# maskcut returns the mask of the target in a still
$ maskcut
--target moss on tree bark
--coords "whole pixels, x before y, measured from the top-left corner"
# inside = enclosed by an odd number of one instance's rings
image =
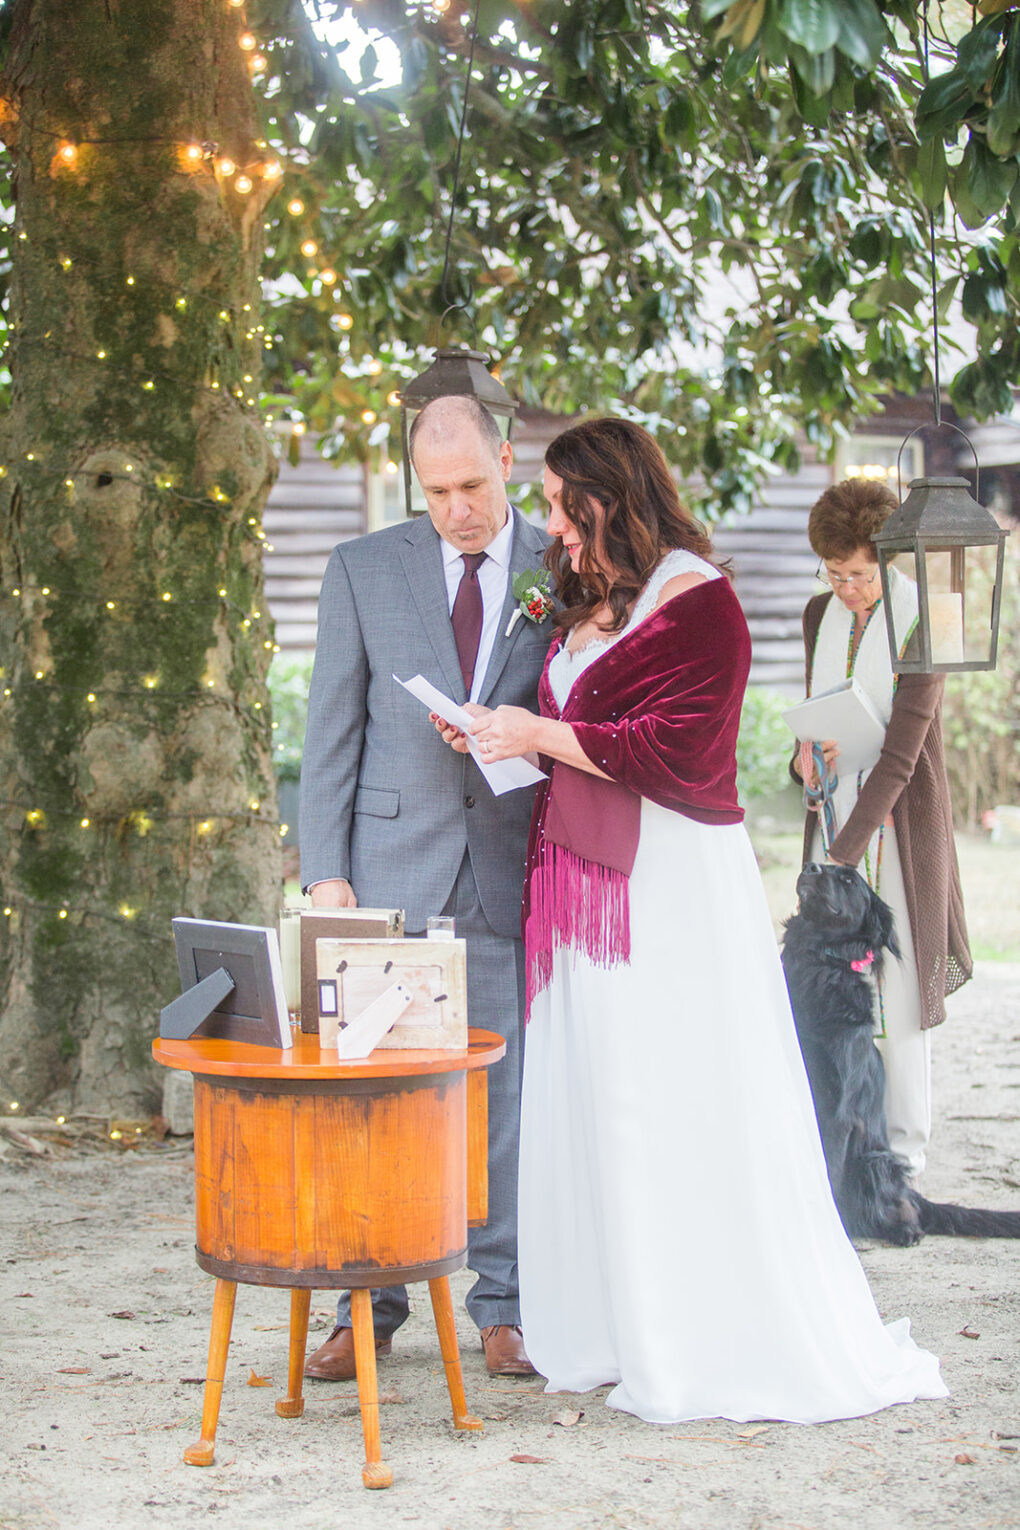
[[[208,0],[77,0],[16,0],[4,94],[4,134],[15,161],[16,233],[11,289],[13,405],[0,437],[0,662],[4,695],[0,705],[0,871],[6,916],[0,922],[0,1089],[30,1109],[56,1093],[80,1110],[152,1107],[159,1083],[147,1052],[160,1008],[178,989],[169,922],[174,913],[260,923],[272,918],[279,896],[279,856],[266,688],[273,636],[262,596],[261,510],[276,469],[254,405],[262,342],[258,319],[262,210],[275,183],[266,177],[237,11]],[[216,166],[227,156],[253,181],[247,196]]]

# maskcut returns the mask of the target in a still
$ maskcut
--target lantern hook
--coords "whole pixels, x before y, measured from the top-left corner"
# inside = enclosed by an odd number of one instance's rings
[[[980,468],[977,453],[973,443],[968,433],[948,420],[936,419],[934,428],[951,429],[964,438],[969,446],[974,459],[975,480],[974,499],[980,499]],[[925,424],[915,428],[901,442],[897,456],[897,499],[902,501],[901,459],[905,447],[912,438],[923,430],[933,428],[932,426]]]

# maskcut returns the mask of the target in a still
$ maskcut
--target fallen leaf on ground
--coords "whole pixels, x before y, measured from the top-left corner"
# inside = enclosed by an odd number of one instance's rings
[[[968,1327],[965,1327],[959,1331],[960,1335],[969,1339],[977,1339],[981,1336],[978,1332]]]
[[[737,1438],[744,1439],[751,1439],[764,1432],[767,1432],[770,1426],[766,1425],[758,1425],[745,1430],[738,1431]]]
[[[271,1377],[258,1375],[251,1367],[247,1381],[247,1385],[251,1387],[267,1387],[272,1385]]]
[[[965,1453],[957,1453],[954,1458],[955,1463],[960,1465],[971,1464],[976,1464],[977,1458]]]
[[[204,1385],[206,1378],[204,1377],[183,1377],[179,1378],[179,1384],[187,1384]]]
[[[577,1424],[583,1417],[583,1411],[566,1410],[554,1415],[551,1421],[554,1425],[559,1425],[565,1427],[569,1427]]]
[[[509,1458],[511,1462],[525,1464],[543,1464],[547,1462],[549,1458],[540,1457],[528,1454],[514,1454]]]
[[[89,1374],[89,1367],[65,1367],[58,1370],[58,1374],[69,1374],[78,1375]]]
[[[136,1315],[133,1311],[127,1310],[121,1310],[110,1313],[109,1316],[116,1319],[127,1320],[131,1320],[135,1319]]]
[[[21,1293],[15,1293],[15,1299],[29,1299],[34,1297],[34,1293],[26,1291]]]

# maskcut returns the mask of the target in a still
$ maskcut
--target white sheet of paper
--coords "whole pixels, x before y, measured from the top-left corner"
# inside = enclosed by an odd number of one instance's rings
[[[469,734],[467,740],[469,750],[491,790],[498,796],[508,791],[530,786],[546,778],[544,773],[521,756],[491,763],[484,762],[479,746]],[[425,706],[466,733],[474,720],[468,712],[419,674],[405,682],[394,674],[393,678]]]

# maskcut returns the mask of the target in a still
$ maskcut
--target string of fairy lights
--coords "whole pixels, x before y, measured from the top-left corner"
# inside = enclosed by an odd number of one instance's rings
[[[159,835],[159,826],[188,823],[193,842],[208,841],[242,824],[285,836],[289,825],[264,813],[260,801],[252,796],[245,811],[196,812],[137,806],[126,813],[93,811],[76,804],[43,807],[26,796],[0,796],[0,811],[12,829],[30,835],[113,832],[119,837]],[[101,617],[116,620],[148,603],[160,609],[214,607],[235,622],[270,654],[280,652],[261,609],[241,606],[220,586],[215,601],[164,588],[150,594],[112,590],[86,591],[25,579],[0,586],[0,599],[38,617],[40,604],[75,602],[91,605]],[[27,692],[81,697],[87,707],[101,709],[105,698],[152,704],[183,700],[226,707],[241,717],[264,722],[262,700],[240,700],[220,677],[208,672],[196,689],[169,688],[158,673],[140,668],[137,683],[89,687],[60,684],[43,665],[21,676],[10,676],[0,667],[0,710]],[[284,168],[262,139],[255,143],[259,154],[241,165],[212,141],[174,141],[149,138],[148,143],[164,142],[174,153],[179,171],[190,174],[211,173],[221,191],[252,204],[266,203],[283,182]],[[19,894],[0,903],[5,926],[13,931],[27,913],[76,927],[94,920],[129,927],[135,936],[165,944],[165,929],[147,928],[135,903],[122,901],[115,911],[69,901],[49,902]],[[116,361],[114,344],[98,344],[94,353],[71,355],[48,330],[33,334],[10,322],[10,345],[50,347],[77,361],[90,360],[152,395],[165,386],[196,390],[194,382],[167,370],[127,368]],[[234,305],[206,292],[180,290],[167,305],[180,322],[193,307],[211,306],[223,326],[239,325],[242,340],[272,350],[274,343],[250,302]],[[233,497],[217,483],[201,494],[188,494],[172,474],[145,475],[133,461],[101,469],[103,487],[122,482],[166,495],[186,505],[223,509]],[[50,172],[58,177],[87,174],[90,155],[108,145],[123,149],[124,140],[69,136],[33,122],[33,130],[54,141]],[[69,495],[74,496],[82,469],[51,463],[42,447],[25,451],[17,461],[0,462],[0,475],[60,477]],[[307,276],[342,301],[338,272],[326,260],[319,266],[320,238],[310,230],[300,242],[300,254],[311,263]],[[245,0],[225,0],[228,10],[239,13],[238,42],[254,78],[266,70],[269,62],[243,17]],[[257,409],[252,370],[226,382],[214,370],[200,386],[212,393],[229,393],[244,408]],[[59,249],[51,257],[64,275],[90,266],[88,259]],[[249,516],[241,529],[245,537],[273,552],[257,516]],[[128,270],[123,277],[125,288],[145,297],[150,287],[143,274]],[[342,306],[334,315],[334,326],[344,334],[355,328],[354,316]],[[295,194],[286,203],[289,218],[306,217],[305,199]],[[369,377],[381,374],[383,365],[370,356],[361,365]],[[289,426],[296,437],[305,434],[305,422],[294,419]],[[375,424],[376,412],[366,409],[360,414],[363,425]],[[16,233],[19,244],[30,242],[24,229]],[[389,404],[399,406],[399,394],[390,393]],[[168,843],[178,840],[175,830],[165,836]]]

